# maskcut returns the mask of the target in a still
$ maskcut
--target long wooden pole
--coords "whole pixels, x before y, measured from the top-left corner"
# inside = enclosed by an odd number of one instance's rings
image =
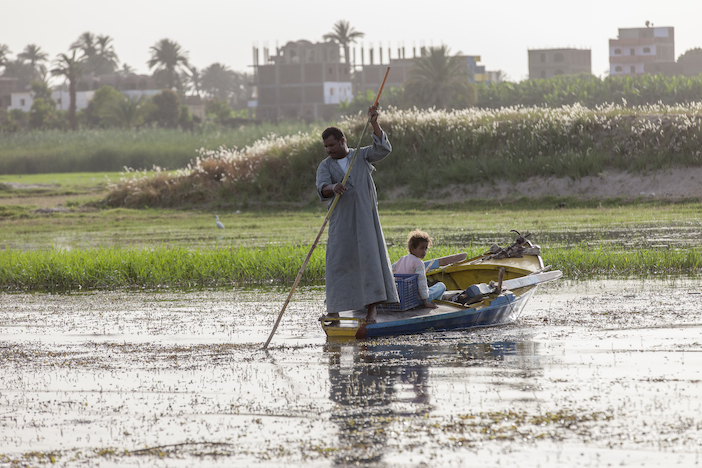
[[[282,308],[271,332],[267,340],[263,346],[263,350],[267,348],[275,333],[294,291],[300,280],[304,272],[313,252],[316,247],[338,201],[340,194],[336,194],[334,199],[326,215],[322,225],[295,279],[290,292]],[[364,127],[353,155],[342,182],[342,186],[346,183],[362,142],[363,138],[371,119],[369,116]],[[377,108],[390,68],[388,66],[373,106]]]

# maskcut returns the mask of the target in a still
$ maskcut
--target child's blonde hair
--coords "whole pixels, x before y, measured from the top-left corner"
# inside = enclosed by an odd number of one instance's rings
[[[414,230],[409,233],[407,240],[407,245],[408,251],[418,247],[421,242],[427,242],[429,248],[432,246],[433,239],[426,232],[419,230]]]

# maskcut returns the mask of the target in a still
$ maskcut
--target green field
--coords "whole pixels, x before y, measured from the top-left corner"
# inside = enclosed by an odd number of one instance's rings
[[[294,278],[321,225],[327,208],[314,196],[314,172],[324,152],[318,137],[319,127],[299,122],[188,134],[159,129],[131,132],[105,130],[70,133],[42,132],[0,137],[0,271],[0,283],[5,291],[106,289],[111,288],[227,287],[237,284],[287,283]],[[630,199],[581,200],[570,198],[447,201],[451,186],[551,175],[576,179],[610,168],[639,172],[675,167],[698,167],[701,162],[699,104],[673,106],[655,105],[639,108],[613,106],[592,110],[577,106],[558,108],[508,108],[490,111],[474,109],[458,112],[388,110],[382,120],[402,163],[386,164],[374,177],[379,189],[381,220],[393,260],[404,254],[404,238],[409,231],[420,227],[435,237],[434,256],[464,251],[474,254],[486,250],[492,243],[511,244],[514,230],[533,233],[532,240],[543,247],[544,260],[573,278],[594,275],[700,274],[701,199],[681,201]],[[318,284],[323,278],[325,233],[303,281]],[[134,157],[147,170],[151,164],[181,169],[200,149],[205,148],[189,169],[117,172]],[[362,117],[342,121],[353,146],[365,121]],[[413,187],[406,198],[388,197],[393,188]],[[227,226],[224,230],[215,229],[215,215]],[[34,174],[39,168],[56,173]]]
[[[326,208],[320,206],[294,211],[252,211],[248,212],[147,209],[98,209],[81,205],[64,212],[38,212],[32,207],[17,205],[0,205],[0,283],[5,291],[53,290],[58,291],[123,288],[191,288],[228,287],[245,284],[285,284],[293,280],[322,224]],[[450,209],[410,210],[380,204],[381,218],[392,261],[405,254],[404,240],[409,231],[418,227],[427,231],[436,239],[430,254],[436,256],[465,251],[473,256],[484,251],[494,242],[504,246],[513,241],[512,229],[532,233],[533,241],[542,246],[544,261],[573,278],[607,275],[621,276],[642,275],[698,274],[702,268],[702,249],[697,245],[702,224],[701,203],[646,203],[561,209],[552,206],[526,207],[532,203],[510,207],[480,206],[470,202]],[[321,284],[324,276],[325,233],[306,270],[303,284]],[[215,213],[226,226],[223,231],[214,226]]]

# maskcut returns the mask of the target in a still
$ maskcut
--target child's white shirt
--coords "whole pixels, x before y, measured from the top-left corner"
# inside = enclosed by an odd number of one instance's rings
[[[422,299],[426,299],[429,297],[429,293],[425,271],[425,265],[423,261],[411,253],[402,257],[395,263],[392,266],[394,273],[403,274],[418,274],[417,280],[419,297]]]

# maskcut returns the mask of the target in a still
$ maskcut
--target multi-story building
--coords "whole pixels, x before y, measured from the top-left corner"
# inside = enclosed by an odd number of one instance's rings
[[[397,57],[393,58],[390,48],[368,49],[353,50],[351,63],[347,64],[340,59],[340,47],[332,42],[317,43],[302,40],[295,42],[290,42],[276,51],[277,55],[269,56],[267,48],[263,50],[263,62],[259,64],[259,50],[254,47],[254,65],[257,100],[249,102],[249,107],[255,107],[257,119],[274,120],[285,118],[301,118],[312,120],[327,118],[334,115],[342,101],[351,101],[356,94],[368,91],[377,92],[389,66],[390,70],[385,85],[386,89],[402,86],[414,64],[414,58],[405,58],[405,48],[397,48]],[[472,83],[490,83],[499,78],[499,73],[486,71],[484,66],[479,64],[480,56],[459,55],[460,59],[465,61],[467,76]],[[413,55],[428,53],[424,47],[419,50],[413,49]]]
[[[545,79],[560,75],[571,75],[583,73],[591,74],[591,50],[587,49],[567,48],[562,48],[558,49],[534,49],[528,50],[529,79]]]
[[[674,33],[674,27],[648,27],[642,28],[618,28],[618,39],[609,39],[610,76],[617,76],[636,75],[653,72],[657,68],[663,72],[667,69],[675,68]]]
[[[387,64],[376,64],[364,65],[355,70],[353,80],[354,93],[364,92],[368,90],[377,91],[379,88],[388,66],[391,68],[385,86],[389,88],[394,86],[401,87],[408,77],[411,69],[415,66],[414,58],[403,58],[393,59],[391,58]],[[470,82],[476,84],[488,84],[499,80],[499,72],[494,72],[486,71],[485,66],[477,63],[481,61],[481,56],[460,55],[456,56],[465,63],[466,74]],[[420,50],[420,55],[427,52],[424,50]]]
[[[275,120],[283,118],[303,118],[309,120],[323,119],[331,117],[341,101],[352,99],[351,66],[341,61],[339,46],[334,42],[314,43],[304,40],[295,42],[290,42],[277,50],[277,54],[269,57],[268,51],[264,49],[264,64],[258,64],[258,50],[254,48],[254,64],[257,89],[256,114],[258,119]]]

